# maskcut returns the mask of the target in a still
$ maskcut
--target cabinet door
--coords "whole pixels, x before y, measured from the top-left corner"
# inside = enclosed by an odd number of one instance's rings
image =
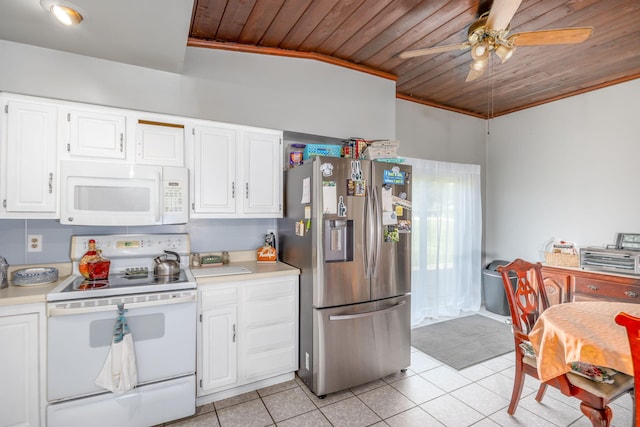
[[[71,157],[79,157],[101,159],[126,159],[126,143],[125,134],[126,118],[124,114],[120,114],[109,110],[73,109],[68,112],[67,117],[70,126],[69,133],[69,142],[66,149]]]
[[[43,103],[15,100],[8,100],[5,110],[7,115],[7,136],[6,167],[6,197],[3,204],[6,208],[6,212],[25,213],[51,213],[45,217],[56,218],[56,190],[57,186],[56,159],[56,149],[58,122],[58,109],[55,105]]]
[[[216,308],[203,311],[202,316],[201,356],[200,391],[203,394],[219,389],[232,387],[237,381],[237,305]]]
[[[2,385],[0,389],[0,426],[36,426],[40,425],[39,416],[39,369],[38,356],[39,352],[38,343],[38,314],[37,313],[18,315],[0,317],[0,340],[3,344],[0,353],[0,377]]]
[[[136,163],[141,164],[184,167],[184,125],[139,120],[136,126]]]
[[[258,280],[247,284],[245,289],[244,310],[240,331],[241,339],[240,363],[246,376],[245,381],[250,382],[290,372],[297,371],[298,353],[298,276],[290,276],[276,279]]]
[[[567,302],[567,298],[566,296],[567,292],[570,288],[572,281],[572,275],[565,273],[558,273],[546,271],[543,271],[543,280],[550,305],[554,305]]]
[[[237,134],[235,129],[220,127],[198,126],[193,129],[195,137],[193,155],[193,167],[192,172],[194,193],[193,191],[192,216],[196,217],[200,214],[234,214],[236,210],[236,181],[236,152]]]
[[[244,214],[260,214],[264,217],[280,217],[282,213],[282,192],[281,188],[282,166],[282,141],[280,133],[270,133],[254,131],[245,131],[243,139],[244,160],[243,165],[243,173],[244,179],[242,184],[243,210]]]

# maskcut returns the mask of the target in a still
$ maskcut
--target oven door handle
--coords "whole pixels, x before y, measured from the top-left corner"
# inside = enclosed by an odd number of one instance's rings
[[[82,307],[72,307],[74,308],[58,307],[52,306],[48,308],[48,317],[74,315],[110,311],[117,311],[117,301],[116,303],[102,306]],[[125,309],[143,308],[182,303],[195,302],[196,300],[196,295],[194,292],[193,294],[171,298],[171,299],[137,302],[124,304]]]

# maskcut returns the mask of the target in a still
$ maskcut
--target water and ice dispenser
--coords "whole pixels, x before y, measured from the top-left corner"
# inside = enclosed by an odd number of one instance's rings
[[[326,262],[342,262],[353,261],[353,220],[327,219],[324,225],[324,258]]]

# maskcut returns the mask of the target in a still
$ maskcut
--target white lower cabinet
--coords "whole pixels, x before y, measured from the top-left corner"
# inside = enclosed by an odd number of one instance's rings
[[[44,346],[40,341],[41,324],[44,314],[44,308],[29,306],[13,306],[9,308],[0,308],[0,341],[2,345],[0,352],[0,404],[0,427],[19,426],[23,427],[44,425],[43,417],[43,385],[40,379],[45,377],[43,370],[42,353]]]
[[[281,376],[290,374],[291,379],[298,366],[298,275],[273,278],[249,280],[223,283],[202,284],[198,278],[200,303],[198,343],[198,405],[253,390],[286,379]]]
[[[238,290],[236,286],[224,286],[223,288],[202,290],[200,297],[201,305],[199,343],[200,350],[198,354],[200,358],[198,365],[199,390],[204,393],[237,383],[237,334]]]

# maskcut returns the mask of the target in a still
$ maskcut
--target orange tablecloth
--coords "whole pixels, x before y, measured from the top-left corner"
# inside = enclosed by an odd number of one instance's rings
[[[633,376],[633,363],[625,328],[616,324],[614,318],[621,311],[640,317],[640,304],[611,302],[571,302],[552,306],[542,313],[529,335],[532,344],[536,352],[538,373],[541,381],[546,381],[569,371],[571,362],[580,361],[614,369]]]

